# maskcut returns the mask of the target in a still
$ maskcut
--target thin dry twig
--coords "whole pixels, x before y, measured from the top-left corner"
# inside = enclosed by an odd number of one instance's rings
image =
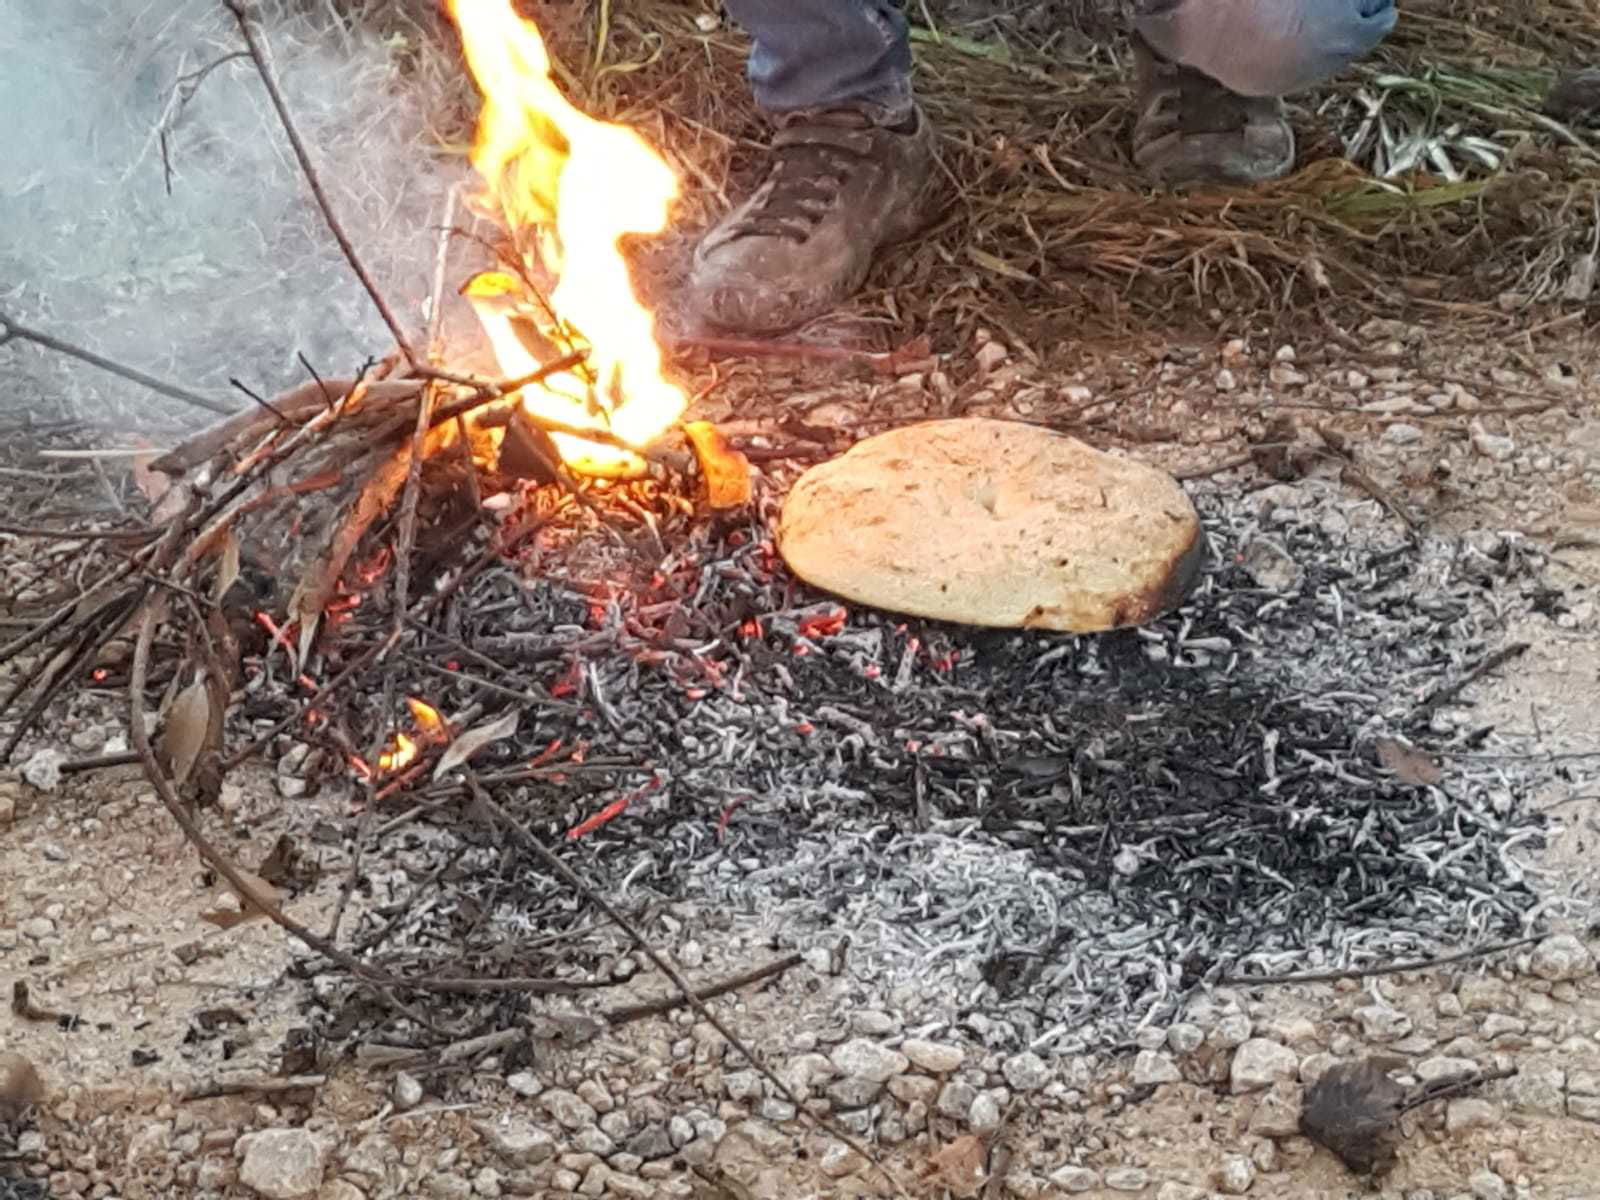
[[[372,300],[407,362],[413,366],[419,365],[419,360],[397,318],[364,265],[336,215],[285,101],[269,61],[265,44],[243,0],[222,0],[235,17],[250,54],[318,206],[349,264]]]
[[[32,342],[40,346],[72,357],[112,374],[143,386],[161,395],[222,415],[230,415],[236,410],[217,401],[197,394],[35,329],[22,325],[0,312],[1,345],[15,338]]]
[[[802,962],[804,958],[803,954],[793,953],[770,964],[744,972],[700,989],[693,993],[694,998],[704,1001],[779,975]],[[666,997],[658,1000],[622,1006],[606,1010],[602,1015],[608,1024],[617,1025],[673,1011],[692,1002],[689,996],[680,994]]]
[[[1219,983],[1225,985],[1271,985],[1328,982],[1418,971],[1492,955],[1541,941],[1544,935],[1532,935],[1526,937],[1492,944],[1431,958],[1376,965],[1371,967],[1316,971],[1267,976],[1229,975],[1221,977]]]

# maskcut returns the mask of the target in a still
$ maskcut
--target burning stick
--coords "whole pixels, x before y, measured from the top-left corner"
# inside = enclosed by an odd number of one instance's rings
[[[708,502],[713,509],[722,510],[742,507],[750,501],[752,488],[749,462],[744,455],[730,445],[725,436],[709,421],[694,421],[684,424],[683,430],[695,452],[707,485]]]

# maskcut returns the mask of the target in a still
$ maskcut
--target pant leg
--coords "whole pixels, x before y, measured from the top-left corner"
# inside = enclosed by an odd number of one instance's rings
[[[724,0],[729,15],[753,36],[749,75],[757,105],[774,116],[824,108],[859,107],[880,124],[896,124],[911,117],[911,58],[906,19],[892,0]]]
[[[1203,72],[1236,93],[1258,96],[1281,95],[1319,84],[1374,48],[1393,28],[1397,15],[1393,0],[1144,0],[1135,23],[1137,32],[1161,57]]]

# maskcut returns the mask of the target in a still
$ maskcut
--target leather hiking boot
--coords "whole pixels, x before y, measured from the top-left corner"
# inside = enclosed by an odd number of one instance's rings
[[[936,214],[937,183],[933,132],[920,111],[913,115],[914,127],[907,131],[873,125],[862,113],[843,110],[791,119],[773,138],[771,170],[753,195],[707,232],[695,252],[688,283],[688,305],[705,322],[728,330],[757,334],[782,332],[826,312],[860,289],[876,249],[910,237]]]
[[[1138,114],[1133,137],[1133,161],[1152,181],[1170,186],[1196,182],[1247,184],[1279,179],[1293,167],[1296,141],[1277,98],[1238,95],[1200,71],[1161,59],[1139,36],[1133,42],[1137,70]]]

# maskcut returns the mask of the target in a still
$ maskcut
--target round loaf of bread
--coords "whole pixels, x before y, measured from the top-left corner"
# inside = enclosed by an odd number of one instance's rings
[[[796,575],[816,587],[878,609],[971,625],[1093,633],[1144,623],[1177,606],[1197,577],[1205,554],[1198,514],[1177,482],[1159,470],[1093,449],[1080,441],[1037,426],[991,419],[948,419],[911,425],[872,437],[802,475],[786,499],[778,527],[779,550]]]

